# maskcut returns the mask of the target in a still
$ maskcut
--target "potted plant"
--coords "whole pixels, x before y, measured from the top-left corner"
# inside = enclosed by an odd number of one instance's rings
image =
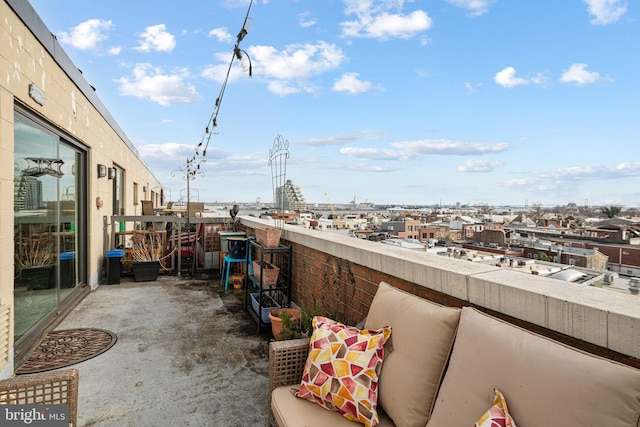
[[[29,289],[35,290],[52,288],[55,280],[54,268],[55,260],[55,249],[52,238],[50,234],[44,234],[40,236],[31,236],[25,239],[16,252],[15,257],[16,265],[19,270],[20,281]]]
[[[272,332],[275,338],[280,341],[299,338],[310,337],[312,330],[312,323],[313,317],[320,314],[318,309],[316,308],[309,313],[302,308],[300,310],[288,308],[290,309],[279,309],[273,310],[270,314],[272,325]]]
[[[263,261],[262,264],[257,261],[252,261],[254,276],[258,282],[262,276],[262,285],[265,287],[271,287],[276,286],[278,279],[280,269],[276,266],[267,261]]]
[[[160,262],[164,254],[164,248],[162,240],[162,234],[160,233],[135,230],[132,236],[132,246],[131,251],[132,261],[132,267],[135,281],[152,281],[157,279],[161,264]]]
[[[291,339],[290,335],[300,328],[299,327],[301,313],[299,309],[291,308],[276,308],[269,313],[269,319],[271,320],[272,332],[276,340]],[[280,338],[284,330],[285,322],[287,327],[287,337]]]

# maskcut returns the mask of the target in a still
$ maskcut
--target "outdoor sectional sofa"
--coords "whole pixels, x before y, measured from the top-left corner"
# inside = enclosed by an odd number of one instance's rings
[[[392,333],[384,348],[384,359],[379,378],[377,407],[381,426],[452,427],[471,427],[493,405],[495,388],[504,394],[510,413],[518,427],[576,427],[640,427],[640,370],[586,353],[512,325],[469,307],[460,309],[442,306],[381,283],[372,303],[364,327],[368,329],[378,329],[386,325],[391,326]],[[299,387],[309,348],[309,339],[271,342],[270,347],[270,424],[279,426],[334,427],[353,427],[359,425],[335,412],[329,411],[317,404],[294,396],[291,390]]]

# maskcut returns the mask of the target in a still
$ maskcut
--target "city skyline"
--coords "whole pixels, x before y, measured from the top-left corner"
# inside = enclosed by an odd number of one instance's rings
[[[217,124],[204,157],[201,148],[195,158],[205,175],[190,183],[200,201],[273,202],[268,153],[278,133],[290,143],[286,177],[301,187],[308,203],[348,204],[355,196],[359,202],[394,205],[427,204],[550,205],[640,205],[640,162],[632,154],[640,130],[635,115],[640,88],[636,74],[638,60],[631,49],[640,41],[636,5],[618,0],[578,0],[517,3],[491,0],[441,0],[427,3],[404,1],[253,1],[244,38],[240,44],[242,61],[232,60],[238,32],[242,29],[249,1],[236,0],[172,2],[162,1],[149,5],[121,1],[29,0],[152,169],[176,201],[186,184],[172,173],[195,155],[196,145],[205,138],[212,114],[217,111]],[[215,104],[224,87],[224,96],[217,110]],[[248,75],[249,57],[253,76]]]

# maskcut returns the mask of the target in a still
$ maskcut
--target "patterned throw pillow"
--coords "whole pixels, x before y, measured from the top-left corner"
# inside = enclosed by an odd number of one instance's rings
[[[495,396],[493,406],[475,423],[473,427],[517,427],[513,419],[510,415],[504,397],[500,391],[494,388]]]
[[[311,338],[309,355],[305,365],[300,389],[294,395],[319,404],[326,409],[339,412],[347,419],[363,423],[367,427],[377,426],[379,420],[377,412],[378,380],[383,360],[384,344],[391,334],[391,328],[387,326],[377,330],[362,330],[344,325],[324,317],[317,316],[313,320],[313,333]]]

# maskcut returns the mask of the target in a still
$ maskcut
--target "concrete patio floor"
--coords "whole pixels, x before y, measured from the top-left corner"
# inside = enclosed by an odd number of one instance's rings
[[[267,425],[268,365],[268,345],[271,338],[270,331],[258,336],[256,323],[243,308],[244,291],[232,290],[225,292],[217,275],[195,277],[160,276],[156,282],[135,282],[125,277],[118,285],[102,285],[90,294],[57,326],[56,330],[87,327],[106,329],[118,335],[117,343],[105,353],[74,366],[80,369],[78,426],[263,426]]]

